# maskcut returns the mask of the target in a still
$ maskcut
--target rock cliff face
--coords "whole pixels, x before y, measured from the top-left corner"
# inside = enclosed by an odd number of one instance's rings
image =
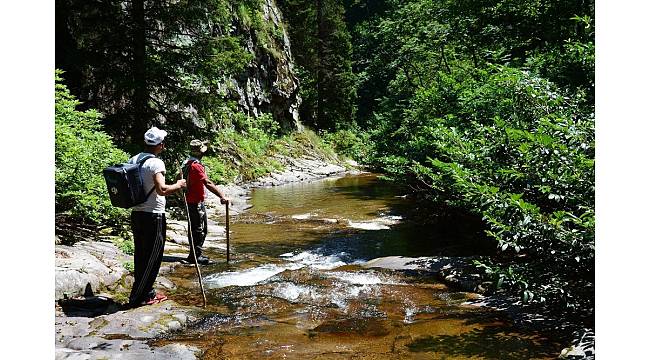
[[[254,117],[269,112],[284,130],[293,129],[302,130],[298,112],[301,100],[298,94],[298,79],[295,73],[289,38],[282,21],[282,15],[274,0],[262,0],[263,19],[266,23],[267,31],[279,35],[268,41],[261,41],[263,34],[256,30],[241,26],[231,28],[231,35],[240,35],[246,39],[246,50],[252,54],[253,58],[245,72],[236,77],[231,77],[227,84],[223,84],[222,89],[232,98],[236,100],[242,111]]]
[[[172,1],[161,7],[156,1],[145,1],[144,17],[145,31],[140,32],[129,1],[90,9],[83,0],[57,0],[56,36],[57,44],[56,67],[63,70],[65,82],[82,103],[82,110],[93,108],[102,113],[109,133],[118,139],[141,138],[142,130],[151,125],[162,125],[178,132],[192,131],[191,126],[203,130],[212,123],[217,131],[223,124],[218,121],[229,118],[230,106],[223,106],[222,100],[233,101],[242,112],[255,117],[270,113],[283,130],[301,129],[298,111],[301,102],[288,33],[283,22],[281,11],[274,0],[223,1],[219,2],[197,1],[196,9],[189,12],[184,4]]]

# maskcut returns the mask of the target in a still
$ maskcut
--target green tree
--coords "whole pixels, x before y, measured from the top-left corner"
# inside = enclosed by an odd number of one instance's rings
[[[359,73],[360,109],[358,122],[370,130],[373,163],[390,177],[400,181],[408,181],[429,202],[470,213],[483,219],[489,236],[498,243],[498,257],[483,260],[481,265],[494,279],[495,286],[518,292],[525,301],[538,301],[570,308],[575,313],[589,314],[593,309],[594,275],[594,156],[595,150],[593,104],[593,2],[482,0],[478,1],[389,0],[385,2],[386,7],[367,12],[357,11],[354,21],[355,67]],[[352,2],[352,6],[361,7],[362,2]]]
[[[354,122],[356,94],[355,85],[355,77],[352,71],[352,55],[351,38],[345,22],[345,10],[341,2],[330,0],[309,1],[301,0],[284,0],[279,2],[289,24],[289,31],[292,43],[292,49],[299,69],[298,73],[301,84],[301,96],[303,100],[300,111],[301,117],[304,123],[316,129],[333,130],[350,127]]]
[[[126,219],[126,211],[111,205],[102,172],[105,167],[127,161],[128,155],[114,146],[110,137],[102,130],[100,113],[93,109],[82,111],[76,110],[80,103],[69,91],[62,82],[61,71],[57,71],[55,77],[55,207],[57,216],[78,224],[95,225],[118,224]],[[64,222],[62,218],[56,223]]]
[[[84,101],[83,108],[96,108],[104,113],[103,121],[108,132],[125,145],[134,144],[133,151],[140,146],[142,133],[150,126],[156,125],[175,130],[171,135],[175,140],[193,136],[208,136],[215,128],[224,108],[229,106],[223,87],[227,78],[241,74],[252,59],[251,53],[246,50],[244,39],[237,34],[231,34],[230,27],[236,22],[263,29],[260,19],[261,4],[260,0],[239,0],[228,2],[213,0],[179,1],[149,1],[117,2],[62,0],[57,2],[57,66],[71,73],[71,89]]]

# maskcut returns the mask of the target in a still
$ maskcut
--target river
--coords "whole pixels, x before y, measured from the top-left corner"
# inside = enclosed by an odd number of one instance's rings
[[[430,217],[405,195],[406,190],[382,181],[371,173],[256,190],[251,195],[252,209],[231,219],[231,261],[226,265],[224,253],[209,253],[217,262],[202,268],[209,315],[185,332],[157,342],[180,342],[196,346],[203,350],[202,359],[464,359],[555,359],[563,346],[546,334],[516,329],[504,314],[487,308],[470,305],[465,302],[480,295],[450,289],[426,272],[382,269],[364,266],[369,259],[390,256],[465,256],[481,254],[490,251],[483,241],[480,229],[461,220],[429,222],[422,220]],[[201,304],[193,267],[180,267],[170,276],[179,288],[168,295],[181,305]]]

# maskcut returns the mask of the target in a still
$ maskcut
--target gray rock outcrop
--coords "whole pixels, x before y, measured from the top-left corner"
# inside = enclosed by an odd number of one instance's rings
[[[282,15],[274,0],[263,0],[262,7],[263,19],[272,32],[281,34],[281,39],[272,38],[268,43],[262,44],[259,40],[262,36],[255,30],[244,26],[232,27],[230,35],[240,34],[244,37],[247,51],[253,55],[253,59],[244,72],[237,77],[232,77],[219,86],[222,93],[226,94],[237,102],[241,110],[251,116],[257,117],[266,113],[271,114],[284,130],[297,130],[302,131],[303,127],[300,122],[298,109],[302,101],[298,93],[299,82],[294,69],[294,65],[289,38],[282,20]]]
[[[191,309],[178,306],[170,300],[161,304],[142,307],[135,309],[94,317],[73,317],[57,316],[55,323],[55,359],[138,359],[182,359],[191,360],[195,359],[199,349],[194,347],[176,343],[158,347],[154,347],[147,344],[147,340],[181,329],[189,321],[194,319]]]
[[[276,156],[275,159],[286,167],[282,172],[272,173],[257,179],[245,185],[248,188],[277,186],[290,183],[304,181],[310,181],[345,173],[347,169],[341,165],[333,164],[322,159],[318,159],[310,157],[292,158],[281,156]]]
[[[109,288],[121,279],[127,272],[122,264],[130,259],[110,242],[91,242],[83,241],[72,246],[56,245],[55,250],[55,300],[73,297],[86,294],[96,294],[103,288]]]

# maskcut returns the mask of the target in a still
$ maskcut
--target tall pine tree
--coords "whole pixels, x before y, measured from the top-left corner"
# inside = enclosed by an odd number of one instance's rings
[[[345,22],[345,9],[341,1],[329,0],[308,1],[304,0],[281,0],[279,4],[288,22],[293,54],[299,69],[298,73],[301,83],[301,95],[303,99],[300,111],[302,122],[314,128],[332,131],[341,128],[346,128],[354,123],[355,104],[356,98],[355,77],[352,71],[352,55],[351,38]]]

